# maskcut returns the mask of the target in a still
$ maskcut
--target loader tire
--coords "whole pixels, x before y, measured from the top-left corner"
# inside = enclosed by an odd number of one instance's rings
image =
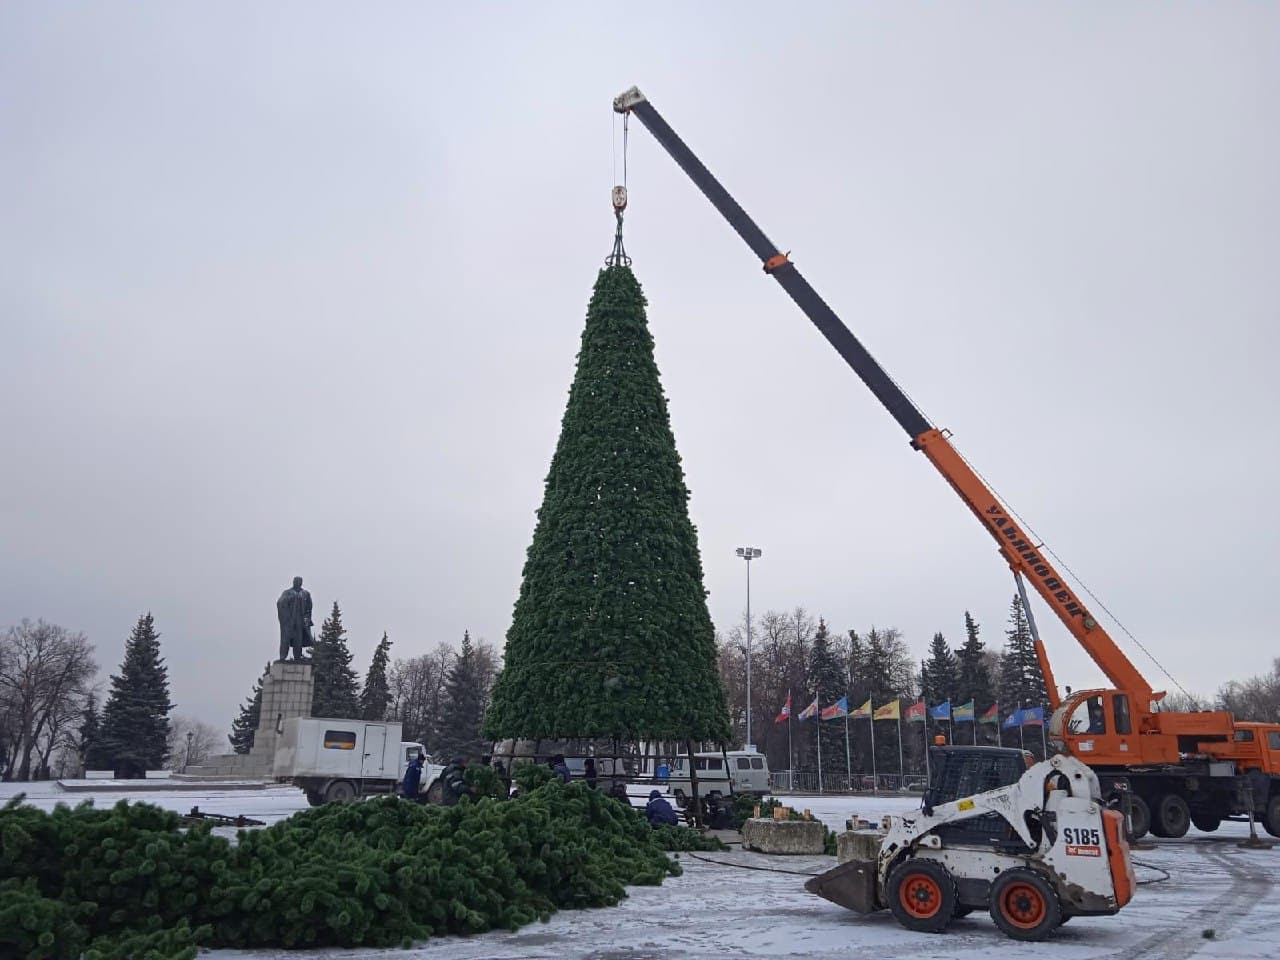
[[[1268,801],[1263,818],[1263,827],[1271,836],[1280,838],[1280,795],[1272,795]]]
[[[885,893],[890,911],[903,927],[914,931],[935,933],[943,931],[952,920],[956,910],[957,898],[955,883],[948,870],[940,863],[926,859],[908,859],[890,871]]]
[[[1139,796],[1135,794],[1131,796],[1130,815],[1131,820],[1130,839],[1137,840],[1147,835],[1151,829],[1151,814],[1149,805]]]
[[[1040,875],[1026,868],[1015,868],[1002,873],[992,885],[990,913],[995,924],[1010,938],[1027,941],[1043,940],[1062,924],[1063,916],[1059,900],[1052,886]]]
[[[1190,811],[1186,802],[1180,795],[1170,793],[1160,797],[1152,811],[1151,832],[1159,837],[1176,839],[1185,836],[1191,824]]]

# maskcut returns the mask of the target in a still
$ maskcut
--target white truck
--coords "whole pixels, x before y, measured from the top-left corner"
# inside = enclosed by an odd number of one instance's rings
[[[409,759],[420,752],[425,758],[426,752],[422,744],[401,741],[402,725],[398,722],[368,722],[360,720],[312,717],[285,719],[274,757],[273,774],[276,779],[291,782],[304,791],[311,805],[352,800],[362,796],[391,793],[398,789]],[[438,775],[442,767],[428,763],[423,769],[422,786],[424,790]]]
[[[769,793],[769,770],[765,756],[753,750],[699,752],[694,755],[700,795],[705,797],[714,795],[747,794],[763,795]],[[668,789],[682,807],[692,792],[691,775],[687,765],[688,759],[685,755],[674,758],[668,781]]]

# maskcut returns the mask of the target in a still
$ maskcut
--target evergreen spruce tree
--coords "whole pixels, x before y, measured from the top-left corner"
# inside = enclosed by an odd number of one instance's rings
[[[1012,600],[1004,650],[1001,660],[999,693],[1002,712],[1008,712],[1020,707],[1045,706],[1048,701],[1046,687],[1020,596],[1015,594]],[[1006,732],[1013,738],[1010,742],[1017,742],[1017,729]]]
[[[808,675],[808,687],[817,697],[821,708],[826,708],[848,694],[848,673],[843,658],[834,644],[824,620],[820,618],[812,642]],[[811,726],[822,722],[822,765],[825,779],[836,780],[846,773],[845,725],[843,720],[823,722],[818,717],[798,727],[800,734],[806,738],[804,755],[816,755],[817,736]],[[811,764],[816,768],[816,756]],[[806,699],[801,708],[809,703]]]
[[[370,721],[382,721],[386,719],[390,698],[387,673],[391,643],[385,631],[383,637],[375,650],[370,667],[366,675],[364,686],[360,698],[361,718]]]
[[[256,731],[259,725],[262,700],[262,685],[269,669],[269,663],[256,681],[249,697],[239,709],[239,713],[232,723],[232,732],[227,736],[235,754],[248,754],[253,746]]]
[[[101,737],[102,759],[112,768],[125,777],[140,777],[148,770],[161,769],[167,756],[168,716],[173,705],[168,698],[167,668],[160,654],[159,636],[150,612],[140,617],[127,641],[120,673],[110,678],[111,690],[103,711]]]
[[[629,267],[612,266],[600,271],[589,306],[576,369],[506,644],[504,668],[494,688],[485,727],[488,737],[597,737],[721,741],[730,737],[726,698],[718,673],[714,632],[708,611],[696,534],[688,515],[688,496],[648,331],[641,288]]]
[[[312,716],[351,719],[360,718],[359,687],[355,672],[351,668],[352,656],[347,646],[345,629],[342,624],[340,607],[335,600],[330,616],[322,624],[321,631],[312,648],[313,677],[314,681]]]
[[[97,696],[90,693],[81,716],[81,723],[77,730],[77,749],[83,769],[102,769],[106,759],[103,755],[101,723],[101,719],[97,706]]]
[[[475,649],[468,632],[464,632],[461,648],[447,674],[436,748],[446,759],[460,755],[475,759],[484,751],[481,729],[484,717],[482,680]]]
[[[965,643],[957,652],[958,670],[955,700],[962,703],[972,699],[979,715],[989,709],[995,701],[995,692],[990,671],[987,667],[985,645],[979,638],[979,626],[967,610],[964,616],[966,638]]]
[[[921,665],[921,695],[928,705],[933,706],[948,700],[955,704],[968,702],[964,699],[956,699],[959,695],[959,664],[957,656],[953,653],[941,632],[934,633],[930,646],[930,655]],[[930,733],[941,730],[940,721],[926,720]]]

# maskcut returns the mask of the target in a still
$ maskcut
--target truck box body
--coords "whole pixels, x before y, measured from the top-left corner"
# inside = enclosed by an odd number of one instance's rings
[[[275,756],[274,773],[275,777],[295,779],[400,780],[403,771],[400,722],[378,723],[347,719],[319,718],[291,718],[285,720]]]

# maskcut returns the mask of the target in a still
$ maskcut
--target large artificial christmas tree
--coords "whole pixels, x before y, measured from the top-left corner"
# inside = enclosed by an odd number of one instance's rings
[[[156,631],[152,615],[148,613],[139,618],[126,644],[124,657],[119,674],[111,677],[111,691],[103,711],[101,734],[101,758],[122,777],[142,777],[147,770],[159,770],[166,758],[169,723],[168,716],[173,705],[168,698],[167,668],[160,654],[159,635]]]
[[[590,302],[577,367],[506,644],[505,665],[495,687],[484,730],[491,737],[656,739],[722,741],[730,736],[726,700],[717,671],[714,633],[707,606],[696,534],[688,515],[688,494],[673,437],[646,320],[643,291],[629,267],[616,265],[601,270]]]
[[[263,693],[262,686],[269,669],[269,664],[256,682],[247,701],[241,705],[237,716],[232,723],[232,732],[227,736],[235,754],[248,754],[254,743],[255,733],[259,725]]]
[[[361,719],[372,721],[385,721],[390,700],[387,672],[391,642],[384,630],[384,635],[375,650],[360,697]]]
[[[311,716],[319,717],[355,719],[360,716],[359,687],[355,672],[351,669],[352,656],[346,642],[346,631],[342,623],[339,605],[335,600],[330,616],[322,624],[321,631],[312,648],[312,658],[314,684]]]

